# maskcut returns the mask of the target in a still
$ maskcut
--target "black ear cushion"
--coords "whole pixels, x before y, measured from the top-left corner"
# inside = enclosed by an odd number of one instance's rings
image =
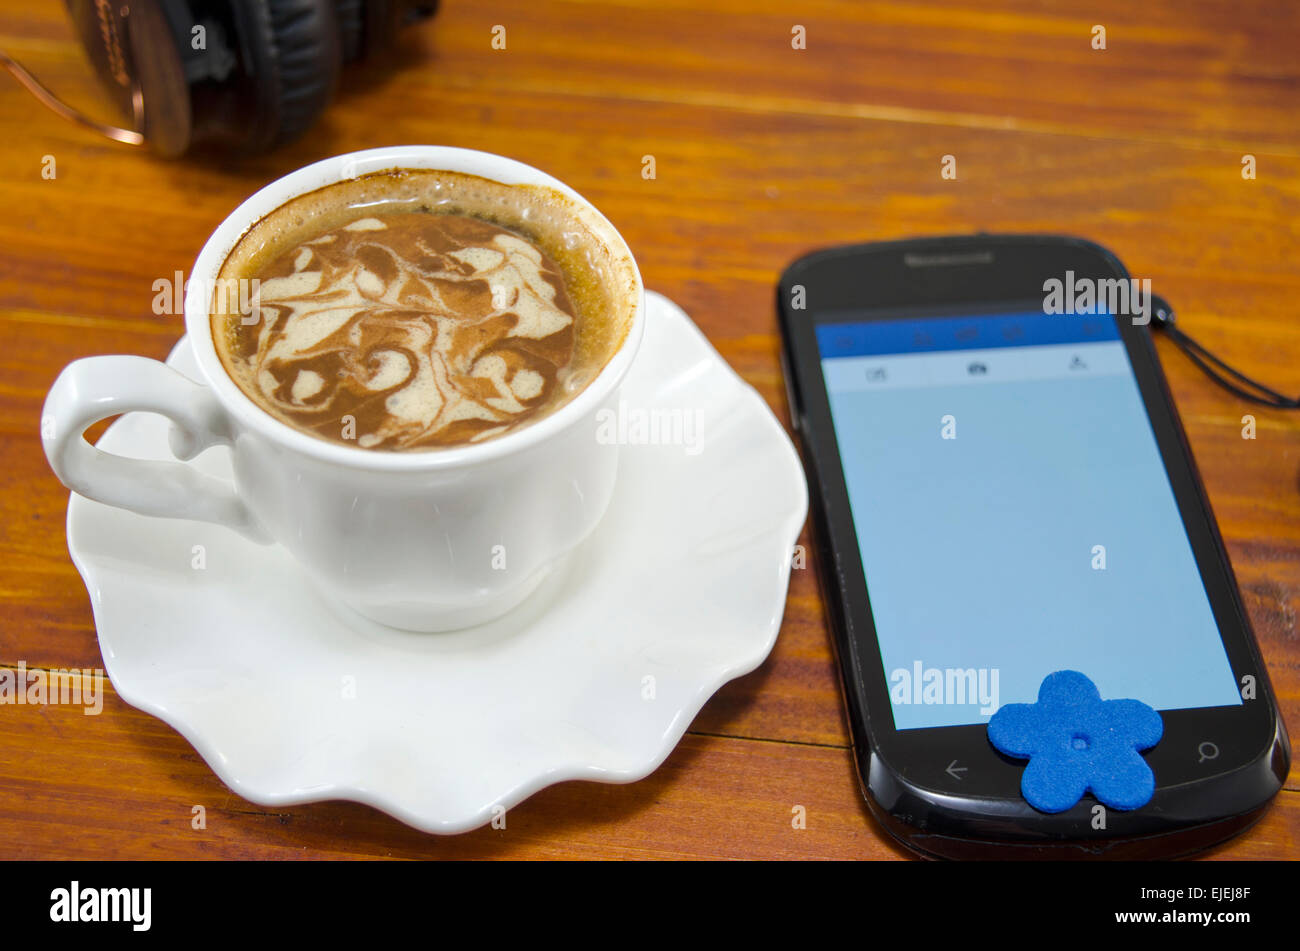
[[[332,0],[265,0],[265,17],[256,17],[264,26],[264,37],[273,54],[275,77],[268,103],[278,119],[272,126],[270,140],[261,147],[272,147],[297,137],[311,125],[332,98],[340,74],[341,54],[339,28]]]

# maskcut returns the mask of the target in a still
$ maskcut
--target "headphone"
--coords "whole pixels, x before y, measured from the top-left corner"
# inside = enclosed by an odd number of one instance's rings
[[[438,0],[65,0],[75,29],[94,69],[123,113],[133,119],[133,129],[118,129],[95,122],[58,100],[18,64],[0,52],[0,61],[47,106],[118,141],[146,145],[164,157],[177,157],[200,145],[242,152],[264,152],[304,133],[332,99],[344,63],[368,58],[390,47],[401,28],[434,16]]]

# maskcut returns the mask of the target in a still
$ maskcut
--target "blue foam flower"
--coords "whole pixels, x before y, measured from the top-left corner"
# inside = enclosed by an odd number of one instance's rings
[[[1160,713],[1136,699],[1102,700],[1098,690],[1089,678],[1077,671],[1065,670],[1050,674],[1041,683],[1036,704],[1007,704],[988,721],[988,738],[997,749],[1010,757],[1030,759],[1020,782],[1023,797],[1035,808],[1046,813],[1062,812],[1074,806],[1089,789],[1102,804],[1120,810],[1133,810],[1149,801],[1154,791],[1154,774],[1138,752],[1156,745],[1164,732]]]

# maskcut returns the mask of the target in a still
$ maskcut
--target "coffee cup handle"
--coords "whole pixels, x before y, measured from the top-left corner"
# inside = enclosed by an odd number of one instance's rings
[[[195,383],[161,362],[139,356],[97,356],[74,361],[63,370],[47,396],[41,422],[42,443],[51,466],[63,485],[86,498],[145,515],[205,521],[227,526],[255,542],[270,542],[268,534],[230,485],[182,463],[133,459],[99,450],[82,437],[87,426],[119,413],[138,411],[159,413],[173,422],[169,443],[176,458],[187,461],[208,447],[232,442],[226,415],[207,387]]]

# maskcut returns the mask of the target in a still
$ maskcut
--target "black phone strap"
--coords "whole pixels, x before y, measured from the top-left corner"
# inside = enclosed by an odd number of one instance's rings
[[[1288,397],[1236,370],[1215,356],[1176,325],[1175,313],[1167,301],[1157,295],[1152,295],[1152,312],[1156,322],[1155,327],[1163,332],[1208,376],[1216,383],[1241,398],[1256,404],[1282,409],[1300,409],[1300,398]]]

